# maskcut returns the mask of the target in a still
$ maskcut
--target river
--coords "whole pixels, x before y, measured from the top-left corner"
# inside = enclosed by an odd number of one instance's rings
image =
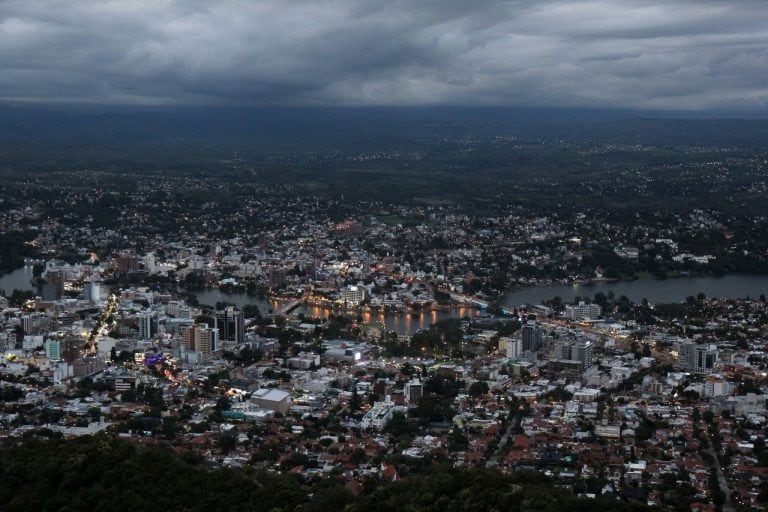
[[[607,295],[610,291],[617,297],[624,295],[634,302],[639,302],[644,298],[653,303],[667,303],[682,302],[688,297],[703,293],[708,297],[729,298],[756,298],[763,294],[768,295],[768,275],[748,275],[740,274],[720,277],[681,277],[662,280],[650,279],[640,279],[632,281],[597,282],[586,284],[547,286],[540,286],[507,292],[503,300],[504,305],[512,307],[528,304],[534,305],[558,296],[566,303],[573,301],[576,296],[594,298],[595,293],[602,292]]]
[[[540,286],[508,292],[503,299],[503,304],[510,308],[526,304],[539,304],[558,295],[565,302],[572,302],[576,296],[593,298],[597,292],[612,293],[617,297],[624,295],[634,302],[639,302],[644,298],[653,303],[683,302],[687,297],[703,293],[708,297],[741,298],[751,297],[756,298],[763,294],[768,295],[768,275],[742,275],[717,277],[682,277],[663,280],[643,279],[632,281],[598,282],[587,284]],[[472,308],[455,308],[450,310],[442,310],[396,315],[366,312],[362,314],[364,323],[383,323],[387,330],[401,333],[412,333],[421,328],[426,328],[435,321],[450,318],[461,318],[465,316],[477,316],[481,312]],[[196,294],[201,304],[213,305],[218,301],[226,301],[234,303],[240,307],[249,303],[258,305],[263,314],[278,309],[281,301],[267,301],[241,294],[226,295],[216,290],[207,290]],[[330,313],[356,315],[345,311],[303,305],[293,310],[293,314],[303,313],[310,317],[327,318]]]
[[[400,334],[412,334],[420,329],[427,328],[434,322],[451,318],[458,318],[479,316],[481,312],[475,308],[461,307],[456,308],[397,314],[386,314],[382,312],[361,312],[363,323],[383,325],[387,331],[394,331]],[[357,316],[357,312],[350,312],[342,309],[334,310],[326,308],[303,305],[294,309],[293,314],[303,313],[310,317],[326,318],[331,314]]]
[[[749,297],[756,298],[763,294],[768,295],[768,276],[739,274],[720,277],[682,277],[663,280],[643,279],[633,281],[601,282],[586,284],[540,286],[507,292],[502,303],[510,308],[526,304],[539,304],[558,295],[565,302],[572,302],[576,296],[593,298],[597,292],[612,293],[617,297],[624,295],[634,302],[639,302],[644,298],[653,303],[682,302],[688,297],[703,293],[708,297],[743,298]],[[367,323],[383,322],[386,329],[402,333],[412,333],[438,320],[479,315],[478,311],[471,308],[454,308],[454,309],[395,315],[386,315],[382,313],[363,313],[363,321]],[[231,302],[242,308],[245,304],[256,304],[264,315],[279,309],[282,301],[269,301],[244,294],[224,294],[217,290],[204,290],[196,294],[198,302],[212,306],[219,301]],[[0,288],[8,297],[15,289],[35,291],[32,285],[32,266],[26,266],[0,277]],[[330,314],[349,314],[342,310],[334,311],[322,308],[302,305],[293,311],[294,315],[301,312],[308,316],[325,318]]]
[[[262,314],[268,314],[272,310],[277,310],[282,306],[282,301],[262,299],[256,296],[250,296],[244,293],[227,294],[222,292],[217,289],[207,289],[194,293],[199,303],[204,305],[213,306],[218,302],[228,302],[234,304],[240,308],[248,304],[252,304],[257,306]]]
[[[31,281],[33,277],[33,267],[31,266],[25,266],[7,274],[0,276],[0,292],[9,298],[15,288],[22,291],[36,291]]]
[[[361,314],[364,323],[374,323],[383,324],[387,331],[394,331],[401,334],[413,333],[419,329],[428,327],[436,321],[451,318],[462,318],[466,316],[477,316],[481,313],[476,309],[463,307],[444,310],[438,310],[395,315],[371,312],[365,312]],[[219,302],[230,302],[241,308],[247,304],[256,304],[263,315],[279,309],[286,302],[278,300],[266,300],[244,294],[226,294],[214,289],[202,291],[195,293],[199,303],[212,306]],[[295,315],[302,313],[308,317],[327,318],[330,314],[356,316],[357,312],[340,309],[335,309],[305,305],[300,305],[291,312]]]

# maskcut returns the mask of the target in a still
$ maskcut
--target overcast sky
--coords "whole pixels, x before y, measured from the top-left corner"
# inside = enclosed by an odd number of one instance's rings
[[[221,103],[272,105],[519,105],[713,110],[720,109],[764,109],[768,103],[768,5],[765,0],[713,1],[704,0],[622,1],[494,1],[476,0],[434,1],[406,0],[269,1],[227,0],[0,0],[0,99],[128,104],[198,104]]]

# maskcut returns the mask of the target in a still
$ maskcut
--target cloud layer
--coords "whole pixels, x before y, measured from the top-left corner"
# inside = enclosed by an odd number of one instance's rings
[[[590,1],[382,0],[218,0],[118,0],[95,2],[88,0],[0,1],[0,100],[151,104],[372,105],[513,105],[610,107],[664,109],[764,109],[768,104],[768,10],[763,0],[713,1],[691,0],[631,1],[609,0]]]

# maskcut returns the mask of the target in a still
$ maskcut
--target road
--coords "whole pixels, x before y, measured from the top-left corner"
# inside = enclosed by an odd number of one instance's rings
[[[96,352],[97,346],[97,339],[105,334],[109,326],[108,322],[113,317],[117,310],[118,305],[120,301],[118,296],[114,294],[110,294],[107,300],[107,303],[105,309],[101,314],[83,349],[83,353],[92,353]]]
[[[718,457],[710,440],[709,440],[707,452],[714,458],[714,466],[717,473],[718,485],[725,495],[722,507],[722,512],[733,512],[734,510],[731,499],[731,492],[721,467]]]
[[[512,430],[518,426],[520,421],[520,417],[515,417],[509,424],[506,430],[503,434],[498,443],[497,448],[492,456],[488,460],[486,464],[489,467],[498,465],[498,458],[501,454],[503,449],[508,441],[508,440],[511,435]]]

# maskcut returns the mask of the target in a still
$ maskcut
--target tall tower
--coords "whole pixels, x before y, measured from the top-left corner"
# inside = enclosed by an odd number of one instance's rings
[[[363,266],[362,270],[364,276],[368,276],[370,273],[370,255],[368,251],[364,251],[363,254]]]
[[[65,281],[63,272],[60,269],[55,271],[48,271],[45,275],[45,280],[51,285],[55,299],[58,299],[62,297],[64,293],[64,283]]]
[[[582,370],[586,370],[592,367],[594,346],[591,340],[582,339],[577,341],[573,349],[572,358],[581,362]]]
[[[694,372],[700,374],[711,374],[717,360],[718,353],[717,350],[717,346],[713,344],[696,345],[695,358],[695,365]]]
[[[242,312],[236,310],[231,306],[222,311],[216,311],[215,325],[219,332],[222,340],[233,341],[239,343],[244,342],[244,317]]]
[[[537,325],[535,321],[529,321],[524,325],[523,325],[521,330],[522,344],[522,348],[524,352],[528,351],[533,352],[537,351],[541,346],[543,342],[543,329]]]
[[[141,340],[146,340],[152,338],[152,320],[153,314],[149,312],[139,314],[139,332]]]
[[[47,357],[52,360],[57,360],[61,359],[62,355],[61,343],[59,340],[47,339],[44,345],[45,352]]]
[[[146,270],[151,274],[156,272],[157,268],[156,261],[156,255],[152,252],[148,252],[144,257],[144,265]]]
[[[101,301],[101,283],[92,276],[90,280],[84,284],[84,300],[91,302],[97,302]]]
[[[219,349],[218,344],[218,329],[214,328],[210,328],[207,324],[196,324],[182,329],[183,345],[186,350],[192,352],[200,353],[203,359],[207,359],[215,352]]]
[[[554,358],[557,360],[571,360],[573,357],[573,348],[576,342],[577,341],[569,337],[564,337],[557,340],[554,345]]]
[[[690,340],[685,340],[679,343],[679,355],[678,362],[681,369],[692,371],[696,368],[696,360],[697,344]]]
[[[34,318],[30,315],[23,315],[21,319],[21,324],[22,328],[26,334],[32,334],[34,330]]]

